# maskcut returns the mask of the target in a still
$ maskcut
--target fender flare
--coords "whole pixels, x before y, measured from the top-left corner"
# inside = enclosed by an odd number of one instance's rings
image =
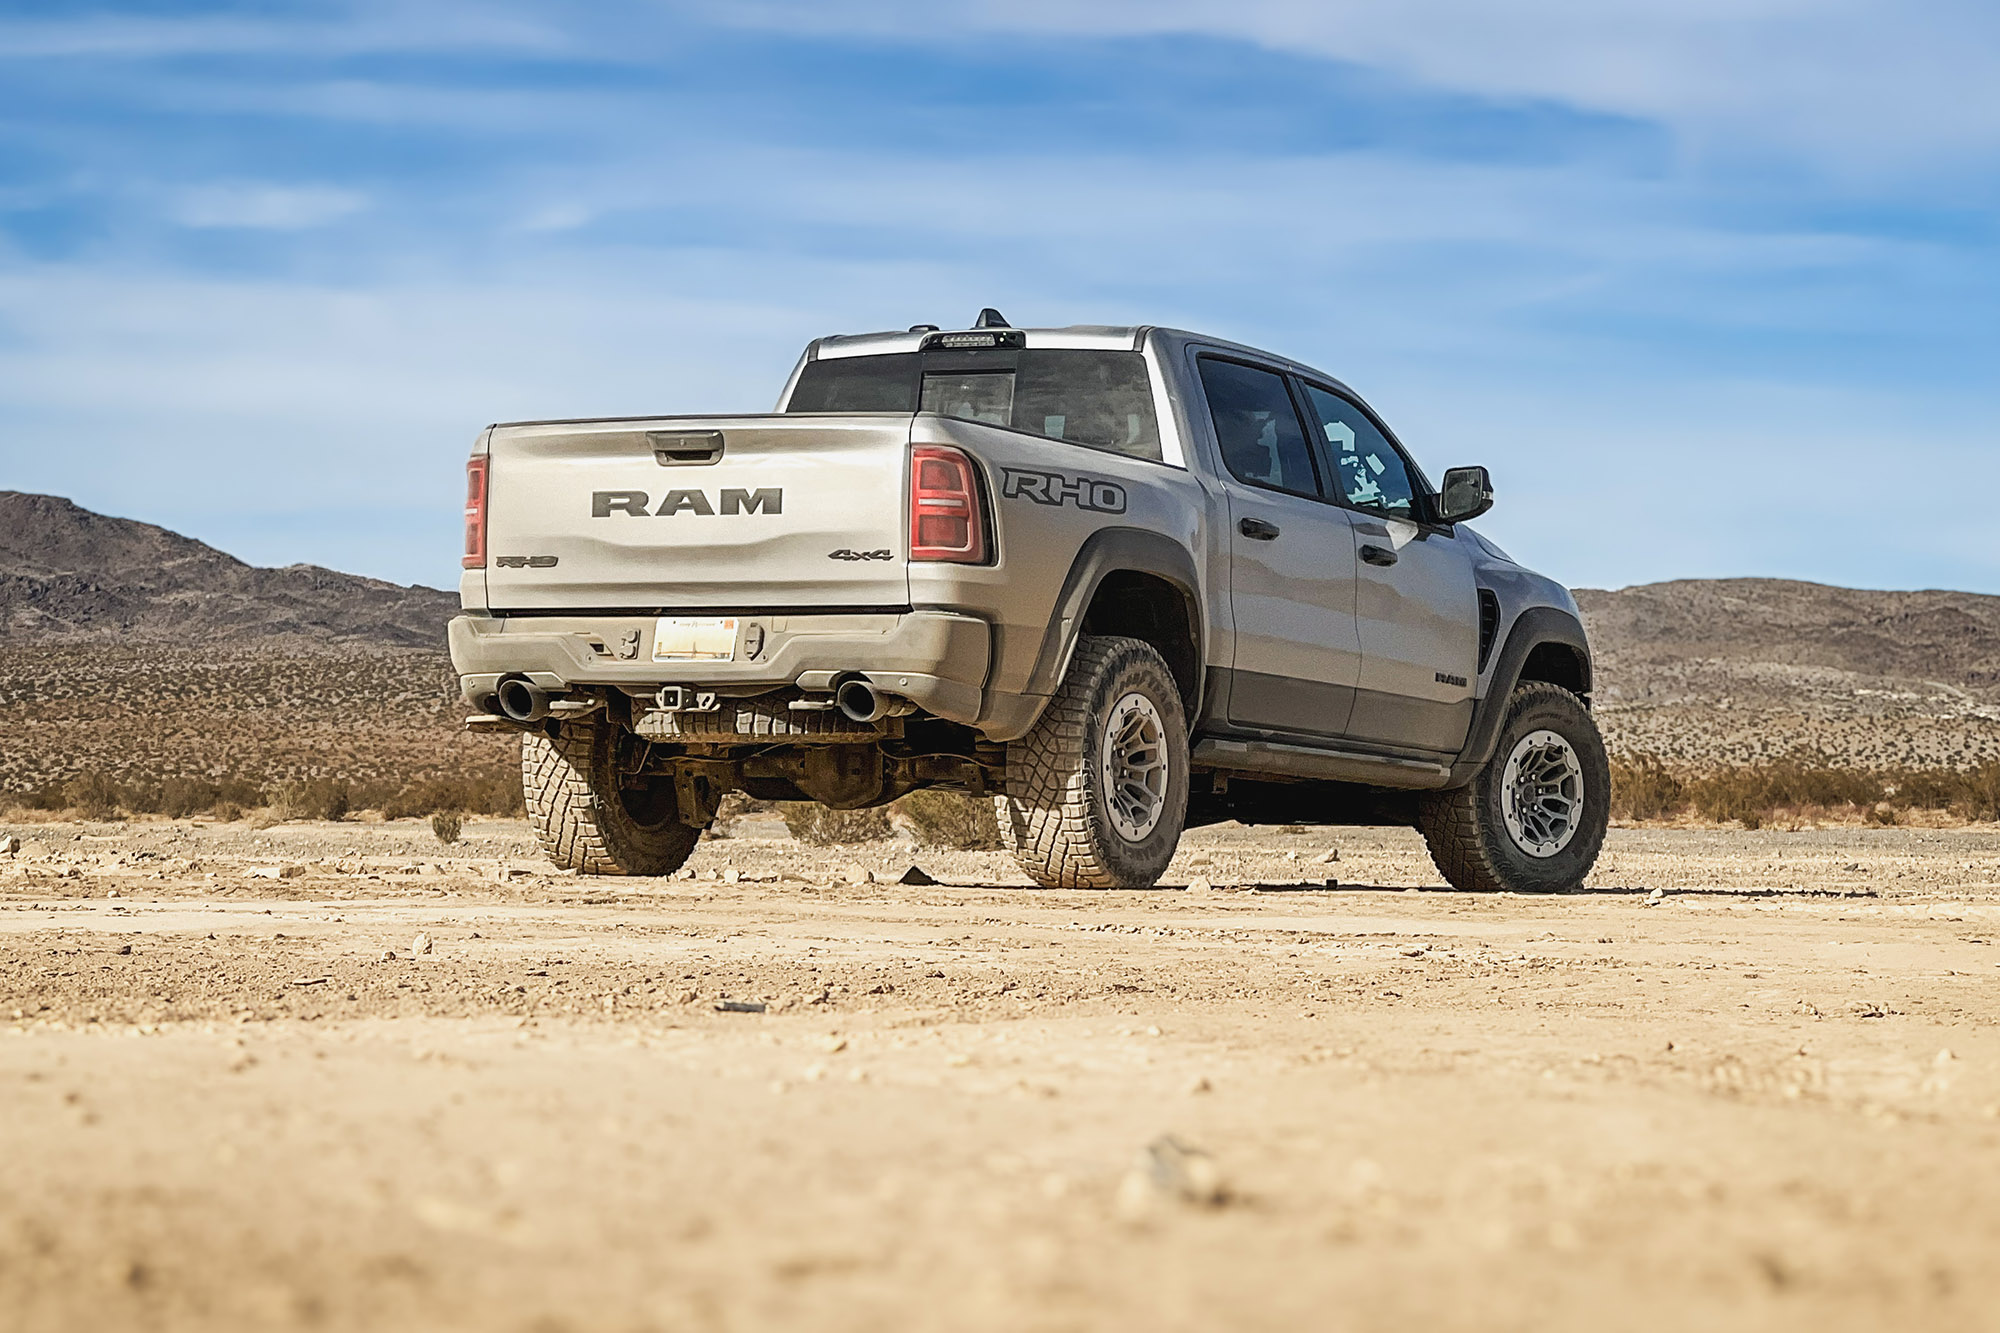
[[[1081,546],[1052,609],[1035,663],[1022,693],[1030,695],[1051,696],[1059,686],[1082,631],[1082,621],[1104,579],[1114,572],[1130,571],[1159,577],[1180,591],[1194,639],[1192,680],[1188,682],[1187,716],[1191,724],[1200,714],[1205,676],[1205,624],[1202,612],[1201,585],[1193,558],[1182,545],[1161,534],[1134,528],[1105,528],[1093,533]]]
[[[1533,649],[1544,644],[1561,644],[1575,649],[1581,657],[1586,695],[1592,686],[1592,660],[1585,630],[1577,617],[1559,608],[1537,605],[1518,614],[1496,658],[1486,694],[1478,701],[1466,744],[1453,765],[1445,788],[1457,788],[1471,781],[1493,756],[1508,702],[1518,684],[1526,659]]]

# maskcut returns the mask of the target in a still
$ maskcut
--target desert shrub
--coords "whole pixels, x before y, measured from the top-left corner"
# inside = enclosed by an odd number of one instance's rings
[[[62,787],[62,803],[87,818],[104,818],[117,813],[122,793],[116,783],[105,774],[93,770],[80,773],[69,779]]]
[[[994,849],[1001,845],[998,824],[991,800],[946,791],[924,790],[907,795],[894,803],[893,809],[906,820],[917,842],[926,847],[968,850]]]
[[[837,810],[812,802],[781,802],[777,805],[793,838],[808,845],[823,846],[879,840],[890,834],[888,811],[882,807],[854,810]]]
[[[1629,761],[1614,761],[1611,766],[1612,791],[1611,812],[1614,818],[1637,820],[1660,819],[1679,813],[1688,803],[1686,784],[1654,756],[1640,755]]]
[[[172,777],[160,784],[156,810],[172,818],[185,818],[197,813],[213,809],[221,797],[219,785],[199,779],[183,777]]]
[[[520,817],[526,814],[522,783],[518,774],[511,773],[504,776],[493,776],[475,780],[469,786],[469,804],[472,812],[490,815]]]
[[[733,836],[736,823],[746,815],[777,809],[777,803],[750,797],[740,791],[725,794],[720,801],[716,816],[708,831],[712,837],[726,838]]]
[[[262,803],[263,789],[258,785],[242,778],[228,777],[218,781],[218,803],[231,803],[248,809]]]
[[[1713,822],[1741,821],[1747,828],[1761,827],[1763,816],[1770,808],[1762,786],[1745,770],[1732,768],[1703,775],[1689,784],[1689,795],[1694,808],[1701,817]]]
[[[1950,770],[1906,770],[1895,773],[1889,781],[1889,800],[1898,809],[1945,810],[1963,801],[1967,793],[1967,775]]]
[[[11,798],[20,808],[42,811],[56,811],[64,808],[63,783],[53,783],[14,794]]]
[[[322,778],[280,783],[272,790],[268,804],[278,819],[304,819],[336,821],[345,817],[350,807],[351,790],[348,782]]]
[[[2000,821],[2000,761],[1989,761],[1970,773],[1961,775],[1962,794],[1953,807],[1966,818],[1984,821]]]
[[[2000,820],[2000,762],[1989,762],[1974,770],[1910,769],[1883,772],[1839,767],[1800,760],[1785,760],[1767,764],[1717,770],[1682,781],[1685,799],[1703,818],[1718,822],[1736,820],[1754,828],[1771,821],[1779,812],[1815,809],[1852,811],[1870,822],[1884,826],[1899,823],[1903,813],[1914,809],[1946,811],[1970,820]],[[1635,763],[1614,765],[1614,812],[1619,809],[1621,776],[1638,768]]]
[[[462,816],[457,811],[440,811],[431,815],[430,825],[438,841],[447,845],[455,844],[460,840],[463,824]]]
[[[429,779],[407,783],[387,789],[369,802],[377,806],[386,818],[422,817],[445,809],[461,809],[465,800],[461,785],[437,779]]]
[[[1891,784],[1879,773],[1784,760],[1773,763],[1715,771],[1690,781],[1688,794],[1697,812],[1714,823],[1736,820],[1748,828],[1759,828],[1779,811],[1812,808],[1835,809],[1868,809],[1887,797]]]
[[[505,816],[517,816],[525,812],[519,778],[510,774],[467,778],[430,778],[371,790],[367,803],[388,818],[420,817],[442,811]]]
[[[237,802],[229,800],[219,800],[213,808],[213,813],[218,820],[232,823],[242,819],[245,813],[245,807]]]

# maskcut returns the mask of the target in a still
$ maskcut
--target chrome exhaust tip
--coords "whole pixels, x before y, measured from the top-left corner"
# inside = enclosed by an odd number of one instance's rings
[[[510,721],[526,724],[538,721],[548,716],[550,709],[550,697],[544,689],[521,675],[502,679],[497,685],[494,702],[499,712]]]
[[[864,678],[851,677],[836,686],[834,697],[836,705],[844,716],[857,723],[872,723],[888,717],[904,715],[914,711],[915,707],[910,701],[882,693]]]

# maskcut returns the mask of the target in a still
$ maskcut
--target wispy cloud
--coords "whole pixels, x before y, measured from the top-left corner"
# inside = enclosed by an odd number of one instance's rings
[[[858,26],[885,36],[1027,33],[1102,39],[1153,33],[1245,40],[1398,72],[1426,84],[1501,98],[1543,98],[1676,126],[1697,150],[1726,156],[1749,149],[1809,154],[1822,169],[1934,169],[1963,152],[2000,148],[2000,102],[1991,92],[2000,73],[2000,10],[1976,0],[1692,0],[1681,3],[1606,3],[1596,0],[1294,0],[981,0],[943,8],[920,0],[874,0],[833,7],[807,0],[707,0],[702,10],[712,21],[851,34]]]
[[[362,54],[529,50],[544,50],[565,45],[558,25],[534,17],[530,7],[428,0],[422,5],[399,4],[392,0],[339,0],[295,6],[283,15],[250,15],[229,12],[227,6],[147,7],[148,13],[120,13],[113,9],[61,17],[17,17],[0,20],[0,61],[100,59],[124,62],[205,56],[263,56],[308,55],[323,58]]]
[[[367,197],[353,190],[320,186],[288,186],[259,183],[230,183],[195,186],[176,191],[167,210],[172,219],[188,227],[298,230],[319,226],[351,215],[367,208]]]

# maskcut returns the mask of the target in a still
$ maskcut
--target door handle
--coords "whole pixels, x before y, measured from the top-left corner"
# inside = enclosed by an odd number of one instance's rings
[[[1239,532],[1247,538],[1266,541],[1274,539],[1280,534],[1280,529],[1275,525],[1257,518],[1245,517],[1239,521]]]
[[[1399,558],[1398,553],[1392,549],[1370,544],[1364,544],[1359,547],[1359,555],[1362,561],[1373,566],[1387,567],[1395,565]]]

